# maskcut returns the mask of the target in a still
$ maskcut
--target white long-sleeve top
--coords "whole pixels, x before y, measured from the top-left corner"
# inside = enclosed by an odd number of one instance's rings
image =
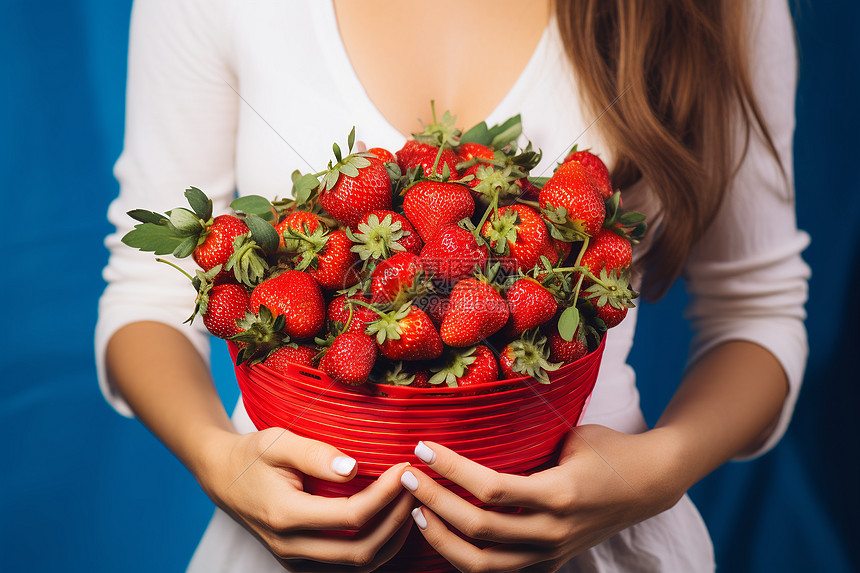
[[[103,351],[111,336],[123,325],[142,320],[159,321],[184,330],[204,357],[209,343],[199,320],[193,328],[180,325],[193,308],[194,293],[184,276],[119,242],[135,223],[125,213],[136,207],[162,212],[183,204],[182,190],[194,184],[214,199],[216,212],[226,211],[235,193],[280,197],[289,196],[291,171],[318,172],[329,162],[331,141],[343,141],[353,124],[360,140],[396,151],[406,140],[382,115],[365,93],[341,42],[332,5],[327,0],[139,0],[134,5],[130,41],[124,150],[114,169],[121,189],[107,215],[118,231],[105,240],[111,255],[103,274],[109,285],[101,299],[96,334],[96,356],[101,388],[107,400],[120,413],[131,417],[131,410],[106,376]],[[752,6],[750,67],[754,89],[784,167],[789,171],[787,182],[758,134],[753,132],[747,154],[713,225],[691,253],[683,274],[692,299],[687,312],[695,333],[690,361],[729,339],[751,341],[769,350],[783,366],[791,387],[777,426],[756,455],[772,447],[786,430],[801,383],[807,351],[803,322],[809,270],[800,256],[809,238],[796,228],[791,181],[796,56],[789,9],[784,0],[757,0]],[[486,120],[491,125],[520,112],[526,137],[545,153],[534,174],[547,174],[574,142],[597,151],[611,164],[613,154],[601,141],[599,120],[586,114],[554,23],[548,27],[522,75]],[[623,566],[625,570],[695,571],[713,568],[710,545],[702,522],[686,497],[677,507],[613,538],[570,564],[579,570],[610,571]],[[636,310],[609,332],[602,369],[583,423],[599,423],[627,432],[645,431],[633,369],[625,362],[634,339]],[[194,571],[280,570],[265,549],[218,511],[191,566]],[[239,402],[233,422],[240,431],[254,430]]]

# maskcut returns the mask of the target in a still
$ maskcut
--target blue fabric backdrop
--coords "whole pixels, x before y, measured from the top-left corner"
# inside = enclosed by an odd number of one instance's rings
[[[110,171],[121,149],[129,0],[40,3],[5,2],[0,29],[0,52],[4,62],[0,107],[0,171],[3,175],[5,279],[0,287],[4,325],[0,334],[0,485],[0,570],[13,572],[182,571],[213,507],[181,465],[138,423],[120,418],[108,408],[97,391],[91,341],[106,254],[101,241],[110,230],[103,214],[118,189]],[[856,179],[860,53],[856,31],[860,18],[860,5],[850,0],[823,0],[794,7],[803,61],[798,103],[797,190],[799,222],[814,238],[805,256],[814,268],[808,322],[812,351],[806,383],[788,436],[773,452],[754,462],[727,465],[695,487],[692,493],[712,532],[722,571],[848,571],[860,569],[857,474],[856,353],[859,310],[853,292],[860,278],[860,252],[853,227],[860,214],[860,188]],[[689,332],[680,314],[685,295],[679,285],[659,304],[642,308],[641,331],[633,357],[643,383],[647,417],[653,422],[668,399],[681,369]],[[238,395],[225,351],[219,346],[215,368],[221,395],[231,405]],[[656,362],[653,357],[676,356],[674,363]]]

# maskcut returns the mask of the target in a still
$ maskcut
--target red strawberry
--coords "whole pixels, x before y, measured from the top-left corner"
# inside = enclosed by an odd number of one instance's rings
[[[374,154],[365,152],[349,155],[341,160],[339,147],[335,143],[334,150],[337,163],[333,166],[329,162],[329,168],[323,177],[319,199],[324,209],[334,218],[347,225],[354,225],[365,213],[378,209],[390,209],[392,204],[391,179],[383,163]],[[352,145],[353,131],[350,135],[350,152]]]
[[[568,240],[575,240],[585,235],[594,237],[602,227],[605,216],[605,207],[603,199],[592,183],[585,166],[578,162],[563,163],[542,188],[539,197],[539,204],[545,215]]]
[[[440,331],[442,339],[449,346],[464,347],[473,345],[501,329],[507,321],[509,314],[507,303],[491,285],[473,278],[467,278],[457,283],[451,292],[449,309],[442,323]]]
[[[240,285],[233,280],[233,274],[222,271],[221,265],[217,265],[211,269],[205,272],[197,270],[193,278],[183,269],[171,262],[157,257],[156,261],[167,264],[176,269],[191,280],[192,285],[197,292],[194,309],[191,315],[185,322],[191,323],[198,314],[202,315],[205,327],[216,337],[227,339],[245,331],[236,323],[250,311],[250,301],[248,293],[245,287]]]
[[[467,187],[456,183],[444,183],[432,181],[423,181],[410,186],[405,194],[403,207],[405,214],[425,243],[432,239],[443,226],[456,223],[462,219],[471,217],[474,213],[475,205],[473,198]]]
[[[591,273],[597,277],[601,277],[601,271],[605,268],[608,274],[614,270],[627,269],[632,263],[632,246],[630,241],[607,229],[601,229],[591,240],[581,259],[581,265],[587,267]]]
[[[319,369],[338,382],[348,385],[359,385],[365,383],[374,365],[378,354],[376,342],[369,335],[346,332],[335,337],[333,343],[326,351],[319,364]]]
[[[424,177],[429,177],[439,154],[436,174],[441,175],[447,169],[453,179],[457,177],[456,166],[458,159],[452,148],[458,145],[461,132],[455,127],[456,118],[447,110],[438,121],[435,110],[435,102],[431,100],[432,121],[428,124],[423,124],[425,129],[418,133],[413,133],[413,139],[406,142],[403,147],[396,154],[398,163],[404,175],[410,168],[421,166]]]
[[[512,366],[516,359],[516,358],[510,349],[510,344],[501,351],[499,358],[499,365],[502,377],[502,379],[512,379],[522,377],[523,375],[513,371]]]
[[[426,388],[430,387],[429,380],[429,371],[422,369],[412,370],[407,362],[397,361],[384,373],[377,379],[377,383],[382,384]]]
[[[460,173],[458,181],[465,179],[471,175],[471,179],[462,182],[471,188],[475,188],[484,178],[487,174],[491,172],[492,167],[489,167],[482,163],[478,163],[464,168]]]
[[[177,259],[192,255],[197,264],[207,272],[218,266],[225,271],[232,271],[237,281],[248,286],[254,286],[262,279],[269,266],[264,256],[263,247],[257,244],[256,239],[260,239],[268,250],[273,250],[274,232],[261,229],[254,237],[245,222],[231,215],[221,215],[213,219],[213,202],[199,189],[191,187],[184,192],[191,209],[181,207],[170,210],[166,215],[142,209],[129,210],[128,215],[141,223],[121,238],[123,243],[140,250],[164,254],[167,238],[177,241],[172,253]]]
[[[193,251],[192,256],[199,266],[207,271],[218,265],[226,266],[228,260],[234,251],[234,241],[236,237],[250,232],[247,225],[238,218],[231,215],[221,215],[214,218],[212,223],[205,232],[205,239]]]
[[[291,337],[300,339],[311,338],[321,330],[325,319],[325,304],[319,284],[310,274],[297,271],[286,271],[275,277],[264,281],[252,290],[250,299],[252,312],[259,314],[259,307],[263,305],[270,309],[274,315],[283,315],[286,319],[284,332]]]
[[[375,259],[386,259],[398,252],[408,252],[418,255],[423,244],[419,235],[406,217],[392,211],[378,210],[366,213],[348,233],[351,239],[357,245],[352,249],[357,252],[362,260]]]
[[[427,296],[422,306],[425,311],[437,327],[440,327],[450,306],[450,299],[447,297],[439,295]]]
[[[604,269],[596,281],[592,284],[581,294],[596,309],[598,317],[605,322],[607,328],[611,328],[619,324],[626,316],[628,309],[634,306],[632,300],[638,297],[638,293],[629,288],[629,274],[626,269],[618,269],[608,272]]]
[[[217,273],[217,274],[212,280],[212,285],[227,284],[239,284],[236,280],[234,272],[222,270]]]
[[[216,284],[208,292],[208,299],[205,310],[201,307],[201,312],[204,324],[209,332],[215,336],[223,339],[227,339],[243,331],[237,326],[236,321],[244,317],[250,306],[250,298],[245,288],[237,284]]]
[[[457,155],[460,162],[467,162],[474,158],[494,160],[494,149],[481,144],[470,142],[459,145],[457,151]],[[473,188],[480,183],[481,179],[478,176],[478,170],[483,166],[492,171],[494,167],[490,166],[483,162],[479,161],[472,165],[464,168],[459,175],[460,180],[470,175],[474,178],[466,182],[468,186]]]
[[[428,370],[416,370],[413,374],[414,378],[410,385],[410,386],[422,388],[429,388],[430,386],[429,381],[430,375]]]
[[[368,326],[367,334],[374,336],[383,355],[392,360],[426,360],[438,358],[441,354],[443,349],[442,341],[431,320],[424,312],[414,305],[406,304],[397,311],[383,314],[379,319]]]
[[[522,190],[521,198],[530,201],[537,201],[540,193],[540,188],[539,188],[529,181],[527,177],[515,180],[515,184],[521,188]]]
[[[367,152],[372,154],[384,163],[391,162],[396,162],[396,158],[395,155],[386,149],[379,147],[375,147],[367,150]]]
[[[296,266],[296,270],[305,270],[315,278],[323,288],[331,290],[345,289],[359,282],[360,278],[358,274],[358,258],[352,250],[353,243],[343,230],[338,230],[327,235],[323,248],[315,254],[316,262],[311,262],[305,267]]]
[[[466,162],[476,157],[490,160],[494,159],[494,150],[490,147],[478,143],[468,142],[458,146],[457,153],[460,162]]]
[[[499,361],[502,373],[505,379],[531,377],[544,384],[550,384],[548,372],[557,370],[561,365],[547,362],[546,338],[542,336],[535,341],[534,337],[517,339],[507,345],[500,354]]]
[[[552,319],[558,309],[558,305],[554,296],[538,282],[529,278],[523,278],[516,281],[506,293],[506,298],[510,312],[510,318],[504,332],[509,336],[516,336],[525,331],[536,327]]]
[[[493,353],[487,346],[479,345],[463,350],[450,350],[447,354],[444,364],[431,368],[434,373],[429,380],[430,384],[439,384],[446,383],[449,387],[468,386],[492,382],[498,379],[498,367],[496,359]]]
[[[577,328],[572,340],[568,341],[564,340],[559,333],[555,326],[546,329],[549,344],[550,354],[549,359],[554,362],[558,362],[566,364],[576,361],[586,355],[588,351],[588,347],[584,331],[581,327]]]
[[[411,168],[420,166],[423,176],[427,177],[431,175],[433,166],[439,151],[439,147],[413,140],[407,140],[404,146],[396,153],[397,163],[404,174]],[[442,150],[435,173],[442,176],[446,165],[451,176],[454,180],[459,176],[456,167],[459,159],[452,149],[446,147]]]
[[[284,327],[286,323],[286,317],[282,315],[275,316],[267,306],[259,306],[257,315],[253,312],[247,312],[244,317],[235,322],[240,332],[231,337],[238,347],[237,364],[247,362],[252,365],[263,361],[279,348],[291,344],[290,337],[284,333]]]
[[[564,163],[575,161],[584,165],[588,171],[596,188],[603,198],[609,198],[613,195],[613,190],[608,169],[599,157],[587,150],[578,151],[575,147],[564,160]]]
[[[297,211],[290,214],[275,227],[278,232],[280,239],[280,246],[290,252],[295,252],[299,249],[295,243],[295,239],[288,234],[290,229],[306,234],[311,234],[321,226],[326,230],[324,223],[321,223],[318,216],[314,213],[303,211]],[[286,246],[284,240],[285,234],[287,238]]]
[[[439,230],[437,234],[426,243],[421,253],[422,265],[432,277],[436,281],[452,285],[474,273],[476,265],[483,270],[490,255],[486,245],[479,244],[471,232],[456,225],[448,225]]]
[[[500,208],[484,225],[480,234],[486,238],[492,250],[499,258],[503,268],[514,273],[520,270],[526,272],[540,264],[540,256],[547,256],[553,264],[559,259],[550,242],[551,238],[545,222],[535,210],[521,203]]]
[[[608,302],[602,306],[596,306],[598,317],[603,320],[607,328],[612,328],[620,324],[627,315],[628,309],[626,306],[617,307]]]
[[[388,302],[396,300],[402,291],[401,299],[411,299],[426,293],[427,289],[424,283],[424,271],[421,259],[410,252],[402,252],[382,261],[376,267],[371,276],[371,289],[374,300]]]
[[[496,358],[490,349],[486,346],[482,345],[477,345],[472,355],[476,360],[467,367],[465,374],[458,379],[457,384],[459,387],[492,382],[498,379],[498,368]]]
[[[277,372],[287,374],[290,365],[298,365],[312,367],[314,366],[313,360],[318,352],[315,348],[294,344],[278,348],[263,361],[263,365]]]
[[[550,237],[548,246],[542,255],[547,257],[551,264],[555,265],[559,260],[563,260],[567,258],[571,251],[571,243],[557,239],[553,237]]]
[[[369,304],[370,301],[359,294],[355,294],[350,296],[344,295],[339,296],[333,299],[328,307],[327,319],[329,324],[329,330],[334,333],[340,333],[349,322],[349,327],[346,332],[364,333],[368,324],[374,321],[379,317],[374,311],[366,307],[360,305],[347,303],[347,299],[355,299]],[[350,309],[352,309],[352,314],[350,319]]]

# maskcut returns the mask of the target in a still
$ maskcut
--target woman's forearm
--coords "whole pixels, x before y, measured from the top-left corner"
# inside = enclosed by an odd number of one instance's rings
[[[138,322],[127,325],[115,333],[107,346],[106,357],[109,376],[140,420],[196,475],[204,463],[208,444],[234,430],[211,379],[208,367],[191,343],[182,333],[167,325],[155,322]]]
[[[731,341],[714,348],[698,361],[688,373],[656,425],[654,432],[664,436],[672,447],[687,489],[726,461],[737,455],[753,451],[763,443],[774,427],[788,392],[787,378],[780,364],[772,354],[759,345],[742,341]]]

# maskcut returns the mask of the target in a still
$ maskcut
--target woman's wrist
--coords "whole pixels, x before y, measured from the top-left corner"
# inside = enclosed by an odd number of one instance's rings
[[[685,434],[672,427],[664,426],[650,430],[641,435],[646,442],[643,449],[651,459],[651,465],[660,473],[655,476],[655,482],[651,486],[660,489],[665,497],[677,500],[693,486],[701,477],[696,460],[695,452],[691,449],[689,441],[685,439]]]
[[[771,353],[756,344],[742,341],[730,341],[716,347],[701,357],[687,373],[684,380],[650,434],[670,453],[667,460],[688,488],[731,458],[758,446],[766,440],[768,430],[773,428],[785,401],[788,390],[788,383],[781,365]]]
[[[199,432],[195,438],[197,442],[197,447],[193,448],[187,460],[183,460],[188,469],[210,496],[218,475],[223,471],[224,464],[240,435],[234,431],[216,426],[211,426]]]

